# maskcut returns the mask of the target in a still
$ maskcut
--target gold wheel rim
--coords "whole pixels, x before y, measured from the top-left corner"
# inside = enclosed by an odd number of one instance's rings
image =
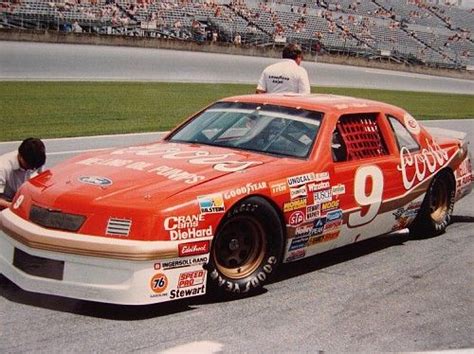
[[[431,193],[430,200],[430,215],[433,221],[440,223],[444,221],[448,212],[448,187],[446,183],[441,180],[437,180],[433,186]]]
[[[225,277],[236,280],[244,278],[253,273],[262,263],[266,249],[265,238],[265,234],[262,226],[255,218],[246,216],[239,216],[232,219],[225,223],[218,235],[213,250],[213,257],[214,263],[218,271]]]

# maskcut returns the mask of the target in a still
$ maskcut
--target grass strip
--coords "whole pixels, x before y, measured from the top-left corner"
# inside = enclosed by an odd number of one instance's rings
[[[121,82],[10,82],[2,81],[0,85],[0,141],[20,140],[30,136],[45,138],[156,131],[167,130],[210,103],[224,97],[254,92],[255,85],[229,84],[173,83]],[[366,98],[390,103],[404,108],[418,119],[447,119],[474,118],[474,95],[464,95],[436,93],[344,88],[313,87],[313,93],[329,93]]]

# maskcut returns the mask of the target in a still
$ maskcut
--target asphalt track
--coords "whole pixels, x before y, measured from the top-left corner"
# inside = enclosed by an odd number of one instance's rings
[[[194,52],[138,48],[35,43],[0,41],[0,80],[106,80],[188,82],[209,82],[256,83],[263,68],[277,60],[267,58]],[[474,94],[474,81],[439,77],[375,69],[328,64],[305,61],[302,65],[307,69],[312,85],[323,86],[334,86],[399,90],[443,92],[470,94]]]
[[[455,206],[453,222],[445,234],[434,238],[415,240],[403,235],[383,236],[281,267],[278,278],[259,295],[237,301],[221,302],[209,296],[159,305],[136,307],[108,305],[30,293],[20,289],[0,275],[0,352],[123,352],[127,351],[181,353],[243,352],[276,353],[331,351],[396,352],[474,348],[474,308],[473,243],[474,193]],[[158,134],[129,135],[47,140],[48,166],[52,166],[65,159],[86,150],[150,142],[157,139]],[[469,120],[428,122],[424,124],[466,131],[470,141],[474,141],[474,120]],[[0,41],[0,76],[5,78],[5,61],[4,43]],[[0,143],[0,154],[15,149],[18,142]],[[405,75],[383,77],[384,84],[392,79],[396,82],[410,81]],[[139,70],[130,71],[126,77],[136,79]],[[101,51],[116,50],[132,50],[128,48],[102,48]],[[119,56],[117,61],[129,69],[127,62]],[[69,73],[72,79],[86,79],[84,71],[78,78]],[[62,74],[64,63],[55,70]],[[49,66],[45,64],[43,75],[47,75]],[[42,79],[28,76],[15,78]],[[70,59],[66,50],[63,59]],[[77,48],[69,48],[75,55]],[[360,86],[373,80],[368,78]],[[101,60],[109,60],[104,54]],[[187,57],[195,53],[178,56]],[[68,79],[61,76],[54,79]]]
[[[122,352],[127,351],[181,353],[247,352],[274,353],[332,351],[359,351],[368,352],[391,351],[416,351],[473,348],[474,287],[473,254],[474,193],[456,205],[453,221],[444,235],[433,238],[415,240],[403,235],[383,236],[282,267],[276,280],[259,295],[237,301],[221,302],[209,296],[152,306],[132,307],[108,305],[30,293],[22,290],[0,275],[0,352]],[[49,167],[82,151],[156,141],[160,134],[136,134],[128,135],[46,140]],[[474,142],[474,120],[469,120],[425,122],[429,125],[466,131],[470,140]],[[0,143],[0,153],[14,149],[17,142]]]

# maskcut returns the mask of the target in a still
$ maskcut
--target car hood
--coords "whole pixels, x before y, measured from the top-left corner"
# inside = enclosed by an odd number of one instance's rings
[[[174,195],[194,187],[214,180],[226,175],[244,171],[274,161],[274,157],[223,148],[202,145],[162,142],[154,144],[138,146],[128,148],[114,149],[82,155],[59,165],[30,181],[31,186],[35,187],[32,202],[47,207],[73,210],[75,206],[88,207],[90,212],[96,206],[104,205],[139,208],[146,207],[153,201],[154,208]]]

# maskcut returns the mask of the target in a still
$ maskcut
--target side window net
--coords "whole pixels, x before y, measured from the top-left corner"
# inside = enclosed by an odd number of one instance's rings
[[[358,160],[366,158],[388,155],[388,151],[377,123],[377,114],[373,113],[369,114],[354,114],[342,116],[337,123],[337,128],[335,134],[340,141],[340,148],[345,150],[343,154],[337,153],[340,156],[335,161],[345,161]],[[337,154],[334,150],[333,156]],[[333,151],[335,147],[333,142]]]

